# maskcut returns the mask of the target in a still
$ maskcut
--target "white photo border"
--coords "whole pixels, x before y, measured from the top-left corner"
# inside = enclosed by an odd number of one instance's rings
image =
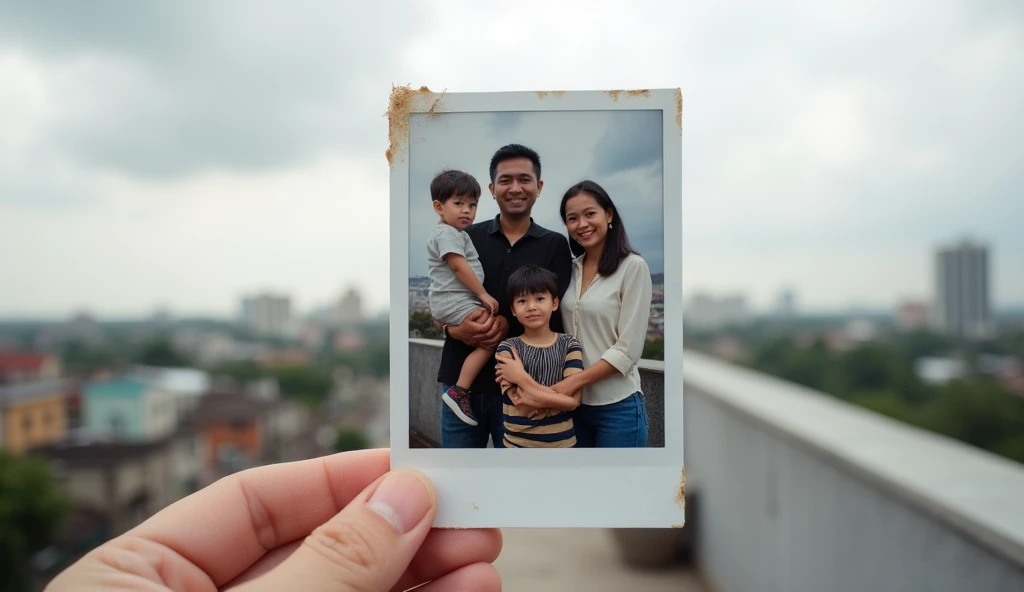
[[[391,109],[390,189],[391,205],[390,244],[391,251],[390,300],[390,423],[392,468],[416,468],[430,477],[438,490],[439,506],[435,527],[586,527],[641,528],[680,527],[684,523],[683,384],[681,125],[682,98],[679,89],[652,89],[639,91],[570,91],[546,92],[438,93],[412,90],[397,103],[393,93]],[[662,111],[664,262],[664,416],[665,445],[661,448],[607,449],[409,449],[409,422],[409,116],[414,113],[570,111],[626,111],[630,110],[658,110]]]

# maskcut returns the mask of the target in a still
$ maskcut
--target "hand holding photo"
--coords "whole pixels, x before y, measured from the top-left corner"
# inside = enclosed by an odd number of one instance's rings
[[[392,216],[391,398],[393,467],[416,467],[431,476],[442,495],[436,526],[636,527],[679,526],[683,521],[681,229],[681,96],[678,90],[535,93],[435,93],[396,88],[389,113]],[[528,508],[507,504],[518,496],[536,500],[539,491],[545,494]]]

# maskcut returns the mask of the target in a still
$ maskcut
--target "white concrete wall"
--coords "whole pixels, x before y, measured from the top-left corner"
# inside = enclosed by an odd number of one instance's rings
[[[837,399],[688,352],[685,358],[685,441],[688,492],[697,494],[697,554],[702,567],[724,592],[859,592],[870,591],[929,592],[1007,592],[1024,589],[1024,466],[847,405]]]

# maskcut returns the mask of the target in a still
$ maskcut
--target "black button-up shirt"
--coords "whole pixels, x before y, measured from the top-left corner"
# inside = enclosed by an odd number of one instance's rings
[[[507,280],[510,274],[525,264],[535,264],[553,272],[558,278],[558,298],[562,298],[570,282],[572,271],[572,256],[566,236],[546,229],[531,220],[531,225],[526,234],[513,245],[502,232],[497,215],[494,219],[471,225],[466,230],[478,252],[484,275],[483,286],[488,293],[498,301],[500,314],[509,322],[507,337],[514,337],[523,334],[523,326],[511,315],[511,305],[507,293]],[[444,343],[438,375],[438,382],[450,385],[457,383],[465,358],[473,351],[473,347],[448,336]],[[499,385],[495,381],[495,362],[492,357],[478,375],[471,389],[475,393],[500,393]],[[550,325],[553,331],[563,333],[564,329],[560,309],[552,314]]]

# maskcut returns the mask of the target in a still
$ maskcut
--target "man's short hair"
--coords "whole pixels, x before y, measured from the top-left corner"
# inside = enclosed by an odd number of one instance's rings
[[[549,270],[533,264],[528,264],[519,268],[508,277],[507,284],[507,292],[510,303],[518,297],[527,294],[531,295],[547,293],[554,297],[558,296],[557,276]]]
[[[521,144],[509,144],[499,149],[492,157],[489,170],[490,179],[491,183],[495,182],[498,165],[504,161],[519,158],[528,158],[532,163],[535,175],[539,181],[541,177],[541,165],[540,158],[537,152]]]
[[[450,169],[446,169],[436,174],[430,185],[431,199],[445,204],[453,196],[479,198],[481,194],[481,188],[477,180],[471,175],[462,171]]]

